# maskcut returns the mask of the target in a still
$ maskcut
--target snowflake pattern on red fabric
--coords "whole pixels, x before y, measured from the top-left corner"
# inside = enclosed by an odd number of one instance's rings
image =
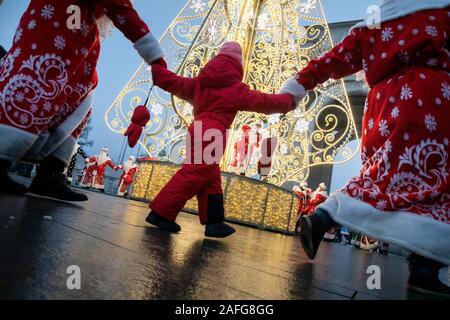
[[[33,134],[51,132],[73,113],[87,96],[97,85],[98,79],[96,71],[97,62],[100,52],[100,43],[96,17],[106,13],[117,26],[133,43],[150,32],[147,26],[139,17],[128,0],[114,0],[99,2],[94,0],[90,10],[81,0],[32,0],[21,19],[14,38],[11,50],[0,62],[0,124],[16,127]],[[81,9],[81,25],[79,29],[68,29],[67,22],[69,15],[66,8],[77,3]]]
[[[429,217],[450,224],[450,164],[449,160],[450,118],[450,55],[448,49],[448,36],[450,21],[448,10],[427,10],[382,23],[382,29],[354,28],[344,40],[321,58],[313,61],[297,75],[298,81],[307,89],[312,89],[331,78],[338,79],[364,69],[371,90],[368,96],[363,119],[362,134],[362,158],[363,166],[358,176],[352,179],[339,191],[365,202],[382,211],[405,211]]]

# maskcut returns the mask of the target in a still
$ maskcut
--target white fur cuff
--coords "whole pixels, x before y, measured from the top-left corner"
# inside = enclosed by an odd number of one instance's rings
[[[331,195],[325,203],[321,204],[318,208],[322,209],[328,212],[335,222],[341,225],[346,226],[355,231],[366,235],[371,238],[394,244],[404,248],[422,256],[442,263],[446,265],[450,265],[450,225],[433,219],[434,218],[419,215],[411,212],[403,211],[388,212],[377,210],[369,204],[340,192]]]
[[[158,40],[153,36],[151,32],[150,32],[134,43],[134,47],[147,64],[151,65],[150,64],[164,56],[163,51]]]
[[[280,92],[282,94],[290,94],[294,99],[297,105],[306,97],[307,93],[306,89],[300,84],[298,82],[295,78],[291,78],[283,87]]]
[[[4,125],[0,125],[0,159],[11,161],[15,161],[21,159],[38,139],[38,135],[33,134],[21,129],[12,126]]]

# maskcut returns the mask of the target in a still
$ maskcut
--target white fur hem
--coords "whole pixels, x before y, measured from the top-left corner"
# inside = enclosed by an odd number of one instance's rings
[[[296,103],[296,105],[299,105],[301,101],[306,97],[307,92],[303,85],[300,84],[295,78],[291,78],[283,87],[280,92],[282,94],[290,94],[294,99]]]
[[[93,182],[92,187],[92,188],[102,190],[104,189],[104,185],[94,184]]]
[[[149,33],[134,43],[134,47],[147,64],[151,65],[150,64],[164,56],[162,49],[159,42],[153,35],[150,31]]]
[[[360,22],[351,28],[362,28],[367,27],[374,28],[376,23],[380,22],[381,23],[394,20],[421,11],[435,9],[441,9],[445,8],[450,5],[450,0],[429,0],[425,1],[411,0],[392,0],[383,2],[380,8],[381,21],[370,21],[367,19],[364,21]]]
[[[24,156],[37,140],[39,136],[28,132],[24,130],[10,126],[6,125],[0,125],[0,158],[13,162],[20,159]]]
[[[84,179],[85,181],[86,174],[83,174],[82,179],[81,177],[81,182],[79,183],[79,187],[86,188],[88,188],[92,186],[92,182],[88,184],[83,183]]]
[[[339,192],[331,195],[325,203],[321,204],[318,208],[322,209],[328,212],[335,222],[341,225],[346,226],[353,230],[364,234],[371,238],[398,245],[417,254],[433,260],[438,261],[446,265],[450,265],[450,225],[442,222],[437,221],[431,218],[404,211],[388,212],[378,210],[366,203]]]
[[[69,165],[71,159],[74,153],[77,143],[75,138],[71,136],[69,136],[52,154],[52,156],[62,161],[67,165]]]
[[[57,128],[50,136],[47,142],[43,148],[40,152],[45,158],[57,150],[59,146],[65,142],[84,120],[88,113],[91,108],[93,100],[93,94],[91,91],[85,98],[73,113],[60,125]]]

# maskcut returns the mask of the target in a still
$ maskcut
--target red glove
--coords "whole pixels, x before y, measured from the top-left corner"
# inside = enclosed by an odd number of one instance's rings
[[[132,122],[128,128],[124,135],[128,137],[128,145],[132,148],[136,145],[142,133],[143,129],[147,124],[150,119],[150,113],[146,106],[141,105],[136,107],[134,111],[133,115],[131,119]]]

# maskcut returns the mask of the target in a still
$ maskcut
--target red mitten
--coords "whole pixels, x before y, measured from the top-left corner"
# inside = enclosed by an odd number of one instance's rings
[[[152,66],[156,64],[157,65],[159,65],[164,68],[167,69],[168,66],[167,65],[166,61],[162,58],[161,58],[157,60],[152,63]]]
[[[131,119],[132,122],[128,128],[124,135],[128,137],[128,145],[132,148],[136,145],[142,133],[143,129],[147,124],[150,119],[150,113],[146,106],[141,105],[136,107],[134,111],[133,115]]]

